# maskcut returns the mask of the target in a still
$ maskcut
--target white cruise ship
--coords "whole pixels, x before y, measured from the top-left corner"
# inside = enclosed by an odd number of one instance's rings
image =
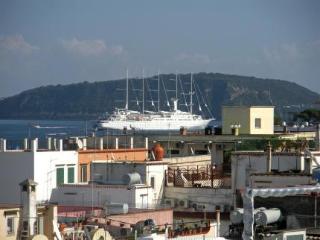
[[[126,107],[123,109],[117,109],[107,118],[99,120],[98,125],[98,129],[108,129],[121,130],[126,129],[129,131],[146,131],[150,132],[167,131],[178,131],[182,128],[193,131],[199,130],[203,130],[214,118],[205,119],[200,115],[194,114],[192,111],[192,105],[193,107],[192,98],[193,92],[192,88],[193,84],[192,75],[191,76],[190,104],[190,112],[182,111],[178,109],[178,100],[177,98],[173,100],[173,111],[141,111],[143,112],[133,111],[128,109],[128,76],[127,74],[126,95]],[[158,105],[160,100],[159,95],[159,88],[158,91]]]

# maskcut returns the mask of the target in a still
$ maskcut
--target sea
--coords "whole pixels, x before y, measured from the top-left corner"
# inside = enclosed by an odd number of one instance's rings
[[[57,138],[66,138],[72,136],[90,136],[93,132],[96,121],[71,121],[49,120],[0,120],[0,138],[6,139],[7,143],[7,149],[21,149],[23,145],[24,138],[32,139],[37,138],[39,139],[39,147],[44,146],[48,137]]]

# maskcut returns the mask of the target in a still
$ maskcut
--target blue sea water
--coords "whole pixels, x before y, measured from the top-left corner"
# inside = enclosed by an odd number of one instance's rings
[[[47,137],[61,138],[65,138],[71,136],[85,136],[89,134],[93,131],[94,121],[70,121],[48,120],[0,120],[0,138],[3,138],[7,140],[7,149],[18,149],[22,147],[24,137],[25,138],[38,138],[40,146],[45,143]]]

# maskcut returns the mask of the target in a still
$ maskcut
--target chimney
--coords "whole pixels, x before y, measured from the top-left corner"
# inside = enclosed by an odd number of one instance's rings
[[[85,137],[83,140],[83,150],[87,150],[87,140]]]
[[[31,151],[33,152],[37,152],[38,148],[38,138],[36,138],[32,140],[31,143]]]
[[[29,236],[35,235],[37,234],[35,224],[36,226],[37,217],[36,196],[36,187],[37,183],[30,179],[25,180],[19,184],[21,187],[21,192],[22,214],[22,230],[21,228],[22,239],[24,236],[27,240]]]
[[[103,138],[102,136],[99,140],[99,149],[102,150],[103,150],[103,141],[104,143]]]
[[[47,148],[49,151],[52,150],[52,141],[51,137],[48,137],[47,140]]]
[[[23,147],[24,150],[28,150],[28,138],[24,138]]]
[[[270,141],[269,141],[267,146],[266,149],[267,155],[267,159],[266,166],[267,172],[271,172],[272,168],[272,147],[270,143]]]
[[[0,151],[2,152],[6,152],[7,148],[6,150],[6,139],[1,138],[0,141]]]
[[[63,151],[63,139],[59,139],[59,150],[60,152]]]
[[[117,138],[115,138],[115,149],[118,149],[119,147],[119,139]]]
[[[316,151],[320,151],[320,123],[318,123],[316,129],[316,140],[315,138],[316,146]]]
[[[134,147],[134,139],[132,136],[130,139],[130,149],[133,149]]]

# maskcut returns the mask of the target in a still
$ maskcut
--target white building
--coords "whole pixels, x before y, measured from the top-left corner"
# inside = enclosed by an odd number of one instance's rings
[[[90,184],[67,185],[61,186],[54,190],[51,198],[51,202],[56,202],[62,205],[68,205],[91,206],[92,204],[95,206],[102,206],[107,202],[119,203],[126,204],[130,207],[135,208],[148,208],[156,206],[160,204],[163,198],[165,179],[165,172],[167,169],[167,162],[161,161],[132,162],[126,162],[100,161],[96,160],[91,162],[91,167],[90,165],[92,180],[93,184],[89,183]]]
[[[126,185],[111,185],[89,184],[70,184],[60,186],[52,191],[50,202],[55,203],[62,206],[87,206],[101,207],[105,206],[109,203],[124,204],[128,204],[128,208],[151,208],[154,206],[152,197],[154,190],[150,187],[140,184],[129,187]]]
[[[234,196],[239,193],[243,192],[247,186],[254,187],[285,187],[297,185],[309,184],[313,181],[311,177],[312,170],[320,165],[320,152],[307,153],[301,152],[273,152],[271,156],[271,171],[268,171],[268,154],[263,151],[239,151],[233,153],[231,157],[232,179],[232,187]]]
[[[62,146],[62,139],[60,142],[60,146],[58,151],[40,150],[38,148],[38,142],[36,138],[35,140],[32,140],[31,149],[25,150],[8,150],[2,147],[0,153],[1,168],[0,169],[0,187],[1,191],[0,198],[0,203],[20,203],[20,194],[19,183],[25,179],[29,178],[38,183],[36,195],[37,201],[45,201],[49,200],[53,188],[60,184],[69,183],[78,183],[78,153],[75,151],[63,151]]]

